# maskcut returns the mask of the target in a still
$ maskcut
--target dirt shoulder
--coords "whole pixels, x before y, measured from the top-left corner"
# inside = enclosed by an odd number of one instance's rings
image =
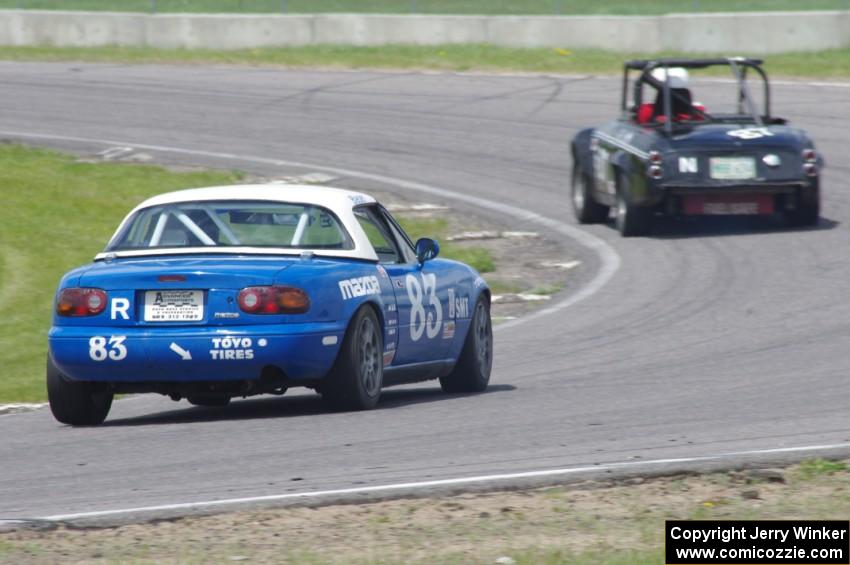
[[[0,563],[159,563],[163,562],[204,563],[652,563],[661,562],[664,519],[840,519],[850,515],[850,468],[846,463],[817,460],[787,468],[629,480],[618,484],[594,482],[563,487],[381,502],[359,505],[291,508],[234,513],[104,529],[81,530],[62,527],[47,531],[27,530],[0,533]]]

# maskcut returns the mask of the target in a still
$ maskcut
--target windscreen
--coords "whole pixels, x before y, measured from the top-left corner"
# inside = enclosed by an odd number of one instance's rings
[[[110,252],[134,250],[191,247],[263,247],[305,249],[353,249],[353,243],[335,215],[321,207],[305,204],[246,201],[207,201],[170,204],[150,207],[137,211],[108,248]]]

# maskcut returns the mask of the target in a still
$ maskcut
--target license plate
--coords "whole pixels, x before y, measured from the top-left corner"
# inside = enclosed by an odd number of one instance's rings
[[[757,194],[755,195],[709,195],[685,196],[683,204],[684,213],[690,215],[768,215],[774,213],[774,201],[772,196],[768,194]]]
[[[735,180],[752,179],[756,177],[756,168],[755,159],[750,157],[719,157],[710,159],[710,174],[712,179],[723,180]]]
[[[145,292],[144,309],[144,322],[170,322],[199,321],[203,319],[204,312],[203,291],[199,290],[159,290]]]

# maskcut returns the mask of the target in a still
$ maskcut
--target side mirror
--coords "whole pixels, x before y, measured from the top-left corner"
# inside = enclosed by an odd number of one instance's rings
[[[438,242],[429,238],[421,238],[416,242],[415,249],[418,260],[421,264],[438,256],[440,248]]]

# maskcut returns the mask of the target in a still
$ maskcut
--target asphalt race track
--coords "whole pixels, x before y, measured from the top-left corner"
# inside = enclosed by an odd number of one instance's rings
[[[748,220],[665,221],[652,237],[623,240],[610,225],[587,228],[582,242],[567,241],[584,266],[565,292],[566,306],[497,330],[496,361],[489,393],[447,397],[434,382],[388,390],[378,410],[364,413],[327,413],[317,395],[292,390],[284,398],[262,397],[235,402],[226,410],[201,409],[150,394],[117,401],[104,427],[75,429],[57,424],[47,410],[0,417],[0,518],[33,518],[222,500],[267,497],[282,502],[295,493],[347,490],[356,495],[373,487],[423,482],[449,489],[633,472],[850,454],[850,299],[850,185],[846,160],[850,136],[850,88],[835,85],[786,82],[774,86],[774,112],[809,130],[826,158],[823,219],[816,229],[788,230],[773,222]],[[306,163],[352,172],[340,182],[356,187],[407,190],[429,187],[467,196],[466,202],[425,194],[423,201],[445,200],[463,208],[482,204],[474,199],[499,203],[480,213],[502,217],[513,208],[515,229],[534,229],[564,240],[575,230],[568,199],[568,141],[578,129],[611,119],[619,106],[619,80],[610,78],[285,71],[268,69],[0,63],[0,137],[83,151],[98,151],[120,144],[144,148],[159,160],[234,168],[280,175],[317,170]]]

